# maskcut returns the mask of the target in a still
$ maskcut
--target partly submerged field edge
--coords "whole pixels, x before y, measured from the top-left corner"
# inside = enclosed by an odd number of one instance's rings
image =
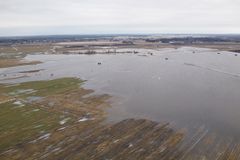
[[[14,67],[16,66],[31,65],[39,64],[42,62],[38,61],[27,61],[22,59],[10,58],[5,59],[7,58],[3,59],[0,59],[0,68]]]

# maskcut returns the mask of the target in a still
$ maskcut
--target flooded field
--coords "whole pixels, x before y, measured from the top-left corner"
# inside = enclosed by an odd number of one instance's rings
[[[86,80],[83,85],[84,88],[94,90],[90,95],[94,96],[107,94],[111,96],[110,100],[111,106],[106,109],[107,113],[105,123],[110,124],[118,123],[124,126],[124,120],[130,118],[147,119],[152,122],[128,120],[135,128],[140,122],[144,124],[146,128],[155,128],[155,122],[169,123],[171,127],[180,132],[176,133],[164,128],[164,131],[175,134],[174,139],[169,138],[169,145],[173,144],[179,149],[169,152],[184,159],[227,159],[226,157],[238,159],[240,151],[240,145],[239,140],[240,128],[239,124],[240,118],[240,55],[234,53],[221,51],[210,49],[204,49],[188,47],[184,47],[177,49],[161,49],[157,50],[145,49],[119,49],[119,51],[128,51],[134,53],[115,54],[73,55],[28,55],[25,59],[29,61],[40,61],[44,63],[34,65],[22,66],[0,69],[0,84],[7,84],[11,83],[16,84],[24,82],[44,80],[49,80],[66,77],[74,77]],[[150,154],[151,146],[146,154],[151,160],[152,153]],[[121,152],[124,156],[131,154],[126,151]],[[30,96],[31,101],[40,96]],[[147,134],[152,135],[151,130],[146,129]],[[151,135],[144,143],[151,141]],[[106,131],[99,131],[100,136]],[[184,139],[179,147],[178,142]],[[166,156],[165,159],[171,159],[171,156]],[[114,153],[109,154],[110,158]]]

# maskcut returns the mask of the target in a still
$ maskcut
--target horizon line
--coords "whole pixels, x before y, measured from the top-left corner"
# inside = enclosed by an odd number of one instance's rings
[[[158,36],[163,35],[240,35],[240,33],[91,33],[81,34],[75,33],[77,34],[41,34],[23,35],[14,35],[4,36],[0,36],[0,38],[13,38],[30,37],[46,37],[63,36],[127,36],[131,35],[136,36],[141,36],[160,35]]]

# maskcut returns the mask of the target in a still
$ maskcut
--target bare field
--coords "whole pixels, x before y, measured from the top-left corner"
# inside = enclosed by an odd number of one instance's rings
[[[52,49],[52,45],[48,43],[48,44],[39,43],[37,44],[22,44],[10,45],[6,45],[0,46],[0,53],[20,53],[24,54],[35,53],[43,53],[51,50]]]

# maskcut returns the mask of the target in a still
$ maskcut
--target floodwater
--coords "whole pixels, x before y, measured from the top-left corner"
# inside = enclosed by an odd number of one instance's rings
[[[34,80],[41,80],[52,79],[62,77],[77,77],[86,80],[85,87],[96,91],[95,94],[101,94],[103,93],[111,95],[112,108],[108,109],[109,117],[108,121],[116,121],[131,117],[147,118],[155,121],[164,122],[169,122],[177,126],[183,127],[196,126],[203,126],[209,130],[213,130],[222,134],[231,134],[237,136],[240,132],[240,54],[238,57],[233,53],[214,50],[186,47],[176,49],[169,49],[151,50],[139,49],[137,54],[121,54],[71,55],[30,55],[25,58],[29,60],[39,60],[45,63],[28,66],[22,66],[3,69],[0,69],[0,83],[16,83]],[[36,73],[29,73],[23,72],[30,70],[41,70]],[[149,54],[150,51],[153,55]]]

